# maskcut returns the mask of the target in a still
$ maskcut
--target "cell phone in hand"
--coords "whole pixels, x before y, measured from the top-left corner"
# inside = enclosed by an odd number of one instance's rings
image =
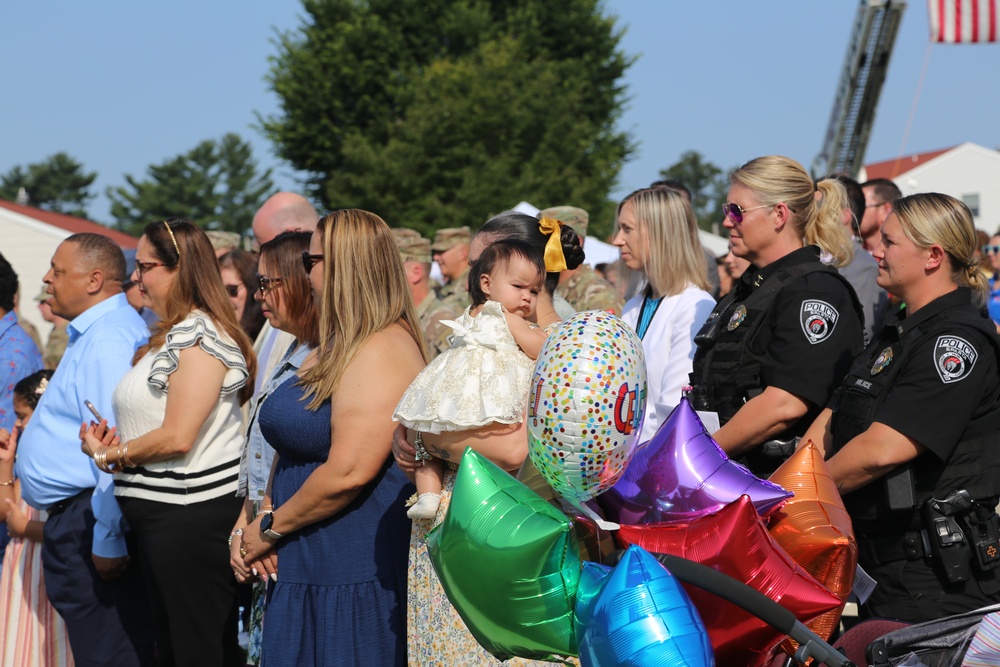
[[[96,419],[98,423],[104,419],[91,401],[85,399],[85,406],[89,409]]]

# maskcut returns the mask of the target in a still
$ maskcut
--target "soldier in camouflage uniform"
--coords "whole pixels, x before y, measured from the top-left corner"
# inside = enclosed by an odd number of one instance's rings
[[[608,311],[620,317],[624,304],[611,284],[599,275],[588,264],[583,264],[574,270],[562,272],[556,294],[563,297],[577,312],[594,309]],[[589,215],[585,210],[570,206],[557,206],[540,211],[539,216],[556,219],[573,228],[578,234],[583,245],[586,237]]]
[[[43,361],[45,369],[54,370],[61,359],[68,344],[68,328],[69,321],[54,314],[49,306],[48,301],[51,297],[44,286],[41,291],[35,298],[43,319],[53,324],[53,329],[49,334],[43,350]]]
[[[432,259],[437,262],[446,281],[437,291],[438,298],[458,313],[462,313],[471,303],[468,294],[469,250],[471,235],[469,227],[441,229],[437,231],[431,246]]]
[[[456,320],[461,313],[440,300],[430,287],[429,278],[431,263],[431,243],[414,230],[394,227],[393,232],[402,258],[407,279],[415,306],[416,314],[425,337],[429,354],[433,358],[449,347],[449,339],[454,330],[441,323],[442,320]]]

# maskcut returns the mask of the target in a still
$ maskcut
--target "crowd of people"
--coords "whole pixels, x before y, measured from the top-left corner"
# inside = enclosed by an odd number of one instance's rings
[[[437,579],[424,539],[447,513],[459,461],[468,446],[515,476],[527,462],[526,410],[532,367],[548,336],[573,312],[597,309],[618,314],[641,339],[649,388],[640,442],[649,440],[685,393],[700,412],[716,414],[715,440],[730,456],[764,478],[807,441],[822,449],[854,522],[862,566],[878,583],[861,614],[916,622],[1000,602],[1000,524],[995,509],[1000,493],[1000,342],[989,314],[1000,312],[1000,234],[982,241],[964,204],[940,193],[903,196],[890,180],[860,184],[841,174],[815,181],[792,159],[767,155],[733,172],[724,211],[731,251],[719,259],[704,252],[688,193],[681,182],[659,181],[626,196],[618,206],[613,239],[621,259],[599,272],[584,262],[588,213],[571,205],[495,215],[478,228],[441,229],[430,240],[365,210],[341,209],[320,217],[306,199],[288,192],[273,195],[254,216],[255,252],[239,248],[239,236],[204,232],[188,219],[153,220],[128,254],[103,235],[73,234],[58,246],[36,302],[53,329],[43,353],[16,316],[19,278],[0,257],[0,513],[11,535],[0,577],[0,662],[5,665],[498,665],[474,640]],[[962,533],[964,549],[938,542],[931,504]],[[248,644],[239,646],[240,607]]]

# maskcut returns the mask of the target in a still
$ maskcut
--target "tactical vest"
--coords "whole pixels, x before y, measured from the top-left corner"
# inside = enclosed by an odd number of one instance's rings
[[[863,328],[864,317],[862,308],[851,285],[833,268],[816,261],[802,263],[778,271],[740,303],[736,303],[736,289],[719,303],[695,339],[698,348],[695,355],[691,377],[693,402],[697,409],[718,412],[721,426],[726,424],[747,401],[763,392],[761,370],[772,332],[765,324],[782,288],[811,273],[824,272],[836,277],[843,283],[851,297],[856,315]]]
[[[995,501],[1000,492],[1000,409],[970,421],[946,465],[942,465],[932,453],[928,452],[907,464],[901,472],[912,471],[915,506],[911,509],[891,511],[885,479],[874,482],[845,496],[845,502],[859,533],[912,530],[921,527],[920,509],[929,497],[943,498],[954,489],[965,488],[975,499]],[[992,353],[1000,360],[1000,343],[993,324],[970,307],[951,307],[904,333],[899,340],[889,345],[871,345],[856,361],[837,395],[832,423],[833,434],[832,451],[837,452],[855,437],[868,429],[911,353],[928,339],[970,328],[982,332],[992,347],[979,353]]]

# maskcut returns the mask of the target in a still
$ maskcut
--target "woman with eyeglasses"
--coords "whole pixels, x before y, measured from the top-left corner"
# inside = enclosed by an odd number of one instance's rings
[[[251,340],[255,340],[265,321],[260,302],[255,299],[257,284],[258,258],[251,253],[238,249],[234,249],[219,257],[219,265],[225,288],[236,312],[237,319]]]
[[[693,336],[712,312],[715,301],[708,292],[706,258],[699,238],[696,217],[686,198],[678,191],[662,186],[637,190],[624,198],[618,207],[616,232],[611,242],[620,249],[624,278],[634,291],[624,308],[622,319],[634,329],[641,339],[646,363],[648,395],[640,442],[649,440],[680,400],[683,388],[688,384],[694,353]]]
[[[270,667],[313,665],[372,665],[404,667],[407,662],[405,632],[407,558],[410,530],[404,502],[414,489],[391,457],[392,413],[402,394],[425,364],[424,344],[394,236],[381,217],[366,211],[345,209],[323,216],[302,258],[319,308],[319,346],[305,358],[298,374],[277,387],[262,404],[258,416],[262,435],[276,450],[269,487],[273,511],[263,512],[243,530],[241,552],[246,567],[267,568],[266,559],[278,567],[269,592],[263,631],[262,662]]]
[[[848,206],[845,190],[837,180],[823,179],[816,184],[802,166],[787,157],[769,156],[754,159],[733,172],[724,211],[733,254],[751,262],[728,296],[720,301],[697,336],[691,396],[696,409],[718,412],[721,428],[712,436],[730,457],[748,466],[758,476],[767,477],[794,450],[794,443],[824,406],[863,344],[863,313],[851,285],[834,269],[819,261],[821,251],[829,254],[835,267],[851,259],[852,245],[848,230],[841,222],[841,210]]]
[[[132,367],[115,389],[113,402],[118,432],[106,432],[106,421],[81,430],[84,451],[93,458],[98,469],[114,476],[115,496],[137,542],[137,553],[148,588],[157,647],[163,665],[241,665],[242,659],[237,637],[237,584],[230,569],[226,540],[241,503],[235,495],[243,440],[240,407],[251,395],[256,364],[250,340],[239,325],[225,291],[213,248],[204,232],[188,220],[172,219],[147,225],[137,247],[134,279],[145,302],[160,318],[148,342],[136,352]]]
[[[1000,232],[999,230],[981,250],[988,263],[990,276],[988,281],[989,291],[989,297],[987,301],[987,308],[990,316],[1000,331]]]
[[[318,344],[318,315],[307,274],[303,270],[301,253],[308,250],[312,232],[285,232],[260,247],[259,273],[256,277],[258,286],[253,295],[271,326],[294,336],[294,341],[251,401],[246,444],[241,457],[238,495],[244,498],[243,508],[230,534],[230,563],[237,580],[243,582],[254,579],[247,663],[255,665],[260,663],[262,621],[267,578],[276,572],[275,562],[269,556],[262,559],[255,576],[253,570],[246,566],[240,553],[244,529],[263,511],[269,511],[273,508],[265,493],[275,452],[261,432],[258,417],[262,403],[282,384],[295,376],[305,358]]]
[[[965,204],[947,195],[926,192],[897,199],[881,229],[881,242],[873,254],[879,264],[878,284],[901,298],[905,306],[855,360],[835,395],[804,436],[825,450],[830,471],[850,512],[859,548],[859,565],[879,583],[860,610],[862,616],[894,618],[916,624],[1000,602],[1000,521],[995,510],[1000,492],[1000,372],[1000,345],[992,322],[981,312],[988,288],[974,256],[976,242],[971,213]]]

